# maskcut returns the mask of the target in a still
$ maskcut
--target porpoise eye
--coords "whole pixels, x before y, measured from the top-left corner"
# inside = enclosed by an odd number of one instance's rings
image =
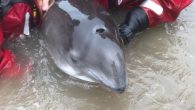
[[[106,29],[100,28],[96,30],[96,34],[97,33],[101,34],[105,32],[105,30]]]
[[[76,19],[73,19],[72,22],[74,26],[78,26],[80,23],[80,21]]]

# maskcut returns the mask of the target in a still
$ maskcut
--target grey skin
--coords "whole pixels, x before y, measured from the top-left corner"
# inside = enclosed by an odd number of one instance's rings
[[[124,55],[122,50],[120,47],[121,43],[119,39],[118,34],[117,28],[115,23],[109,14],[104,10],[93,0],[58,0],[49,10],[46,14],[42,25],[41,29],[47,49],[53,58],[58,68],[59,68],[64,72],[74,77],[85,81],[94,82],[102,85],[113,90],[118,92],[122,92],[125,90],[127,83],[126,68],[125,70]]]

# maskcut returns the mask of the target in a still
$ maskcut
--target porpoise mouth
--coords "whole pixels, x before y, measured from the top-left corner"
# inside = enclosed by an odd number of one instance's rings
[[[98,71],[94,69],[87,69],[86,73],[87,71],[87,73],[90,77],[90,79],[93,79],[91,80],[104,86],[105,86],[105,87],[115,91],[119,93],[123,93],[125,91],[127,83],[126,79],[123,79],[127,77],[125,76],[120,76],[120,77],[115,74],[116,75],[110,76],[106,76],[106,74],[101,72],[102,71]],[[126,75],[125,72],[124,75]]]
[[[82,69],[78,68],[74,67],[74,68],[71,66],[63,63],[59,64],[60,63],[57,64],[60,69],[71,76],[73,76],[75,78],[85,81],[93,83],[96,83],[102,85],[103,87],[108,88],[119,93],[123,93],[124,92],[126,88],[127,82],[125,78],[127,77],[125,76],[117,76],[116,74],[111,76],[108,76],[104,73],[98,69],[94,68],[80,68]],[[126,75],[125,73],[122,75]]]

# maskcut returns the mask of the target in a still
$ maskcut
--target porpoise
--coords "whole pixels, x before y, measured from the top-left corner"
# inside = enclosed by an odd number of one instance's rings
[[[42,23],[41,30],[42,36],[43,34],[43,39],[50,54],[58,68],[62,70],[65,73],[74,77],[85,81],[94,82],[104,86],[118,92],[123,92],[127,85],[127,79],[126,70],[123,51],[121,48],[121,43],[118,32],[116,24],[107,11],[106,11],[97,3],[93,0],[57,0],[51,7],[46,14]]]

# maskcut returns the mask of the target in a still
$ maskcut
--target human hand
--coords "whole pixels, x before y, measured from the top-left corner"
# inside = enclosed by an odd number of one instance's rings
[[[38,3],[39,1],[39,6],[42,11],[48,11],[49,8],[54,4],[55,0],[39,0]]]
[[[132,38],[133,40],[134,34],[132,31],[131,27],[130,27],[126,24],[122,24],[118,27],[119,29],[119,33],[120,37],[125,45],[127,45],[131,40]]]
[[[129,12],[128,12],[124,21],[119,27],[119,32],[120,36],[124,43],[124,44],[128,44],[135,35],[137,33],[142,31],[147,28],[149,23],[148,24],[148,19],[147,15],[142,8],[138,7],[134,7],[133,9],[129,10]]]

